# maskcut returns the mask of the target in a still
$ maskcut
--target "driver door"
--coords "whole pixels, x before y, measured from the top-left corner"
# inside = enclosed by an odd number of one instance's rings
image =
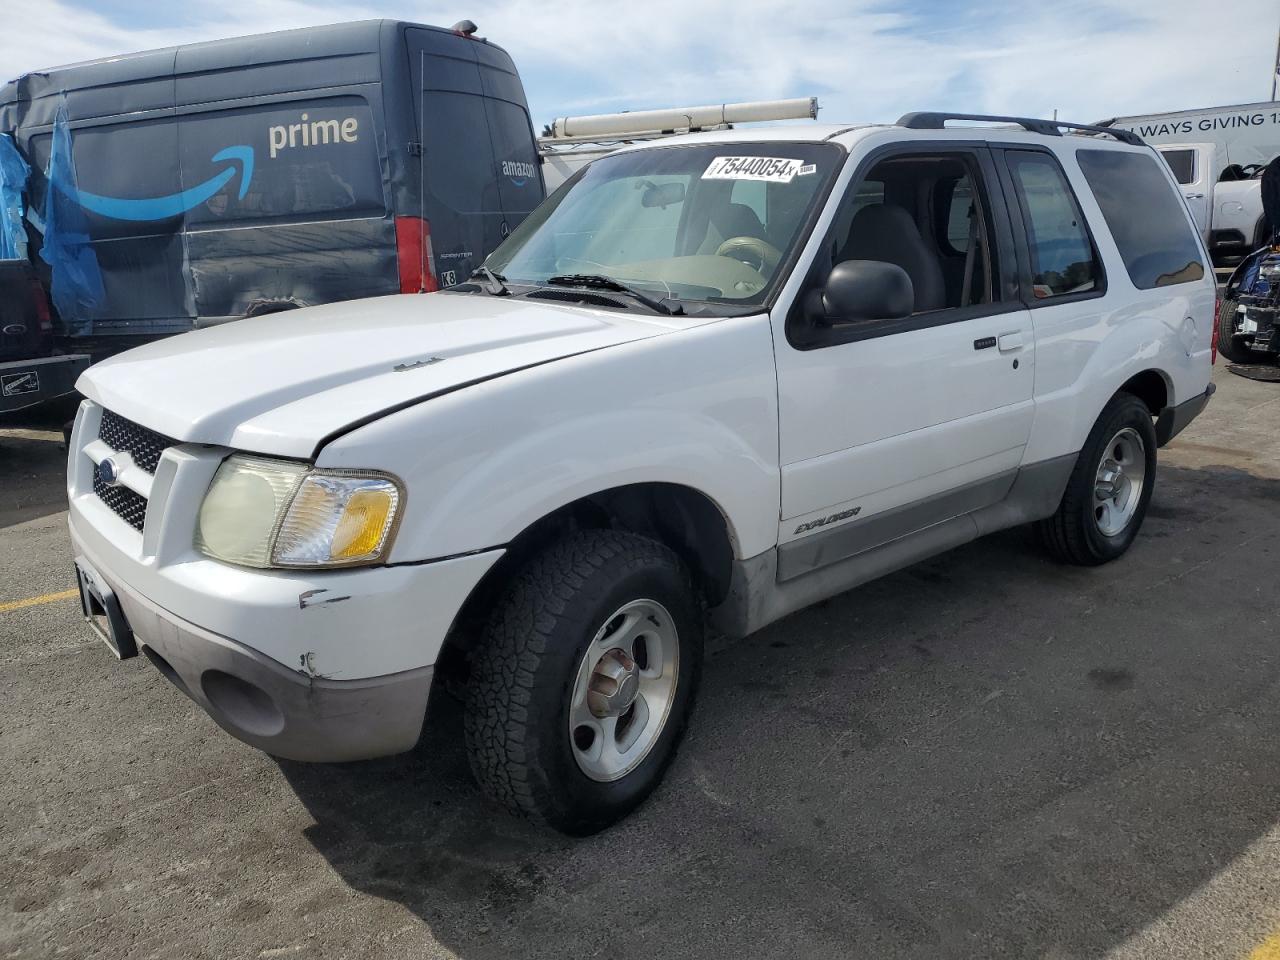
[[[843,206],[809,279],[819,286],[844,249],[857,249],[857,259],[902,260],[925,274],[913,277],[917,310],[903,319],[817,325],[805,315],[804,290],[785,316],[774,316],[779,395],[781,484],[779,577],[786,580],[1003,499],[1022,459],[1032,423],[1034,343],[1028,311],[1018,298],[1016,258],[1006,205],[989,151],[985,147],[914,143],[879,151],[863,161],[842,201]],[[878,221],[902,223],[902,236],[883,237],[884,254],[877,254],[876,235],[855,237],[864,207],[889,203],[907,210]]]

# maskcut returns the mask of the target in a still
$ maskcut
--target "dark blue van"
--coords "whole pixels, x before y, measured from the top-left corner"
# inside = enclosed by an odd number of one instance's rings
[[[145,339],[231,319],[304,305],[392,293],[429,291],[461,281],[544,197],[534,134],[518,72],[505,51],[473,35],[470,23],[458,31],[380,19],[181,46],[31,73],[0,87],[0,133],[10,133],[31,168],[27,207],[31,257],[54,296],[56,333],[99,356]]]

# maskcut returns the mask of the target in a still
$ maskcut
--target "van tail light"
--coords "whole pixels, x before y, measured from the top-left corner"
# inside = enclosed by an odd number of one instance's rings
[[[433,255],[428,221],[420,217],[402,216],[395,218],[396,239],[400,289],[401,293],[433,292],[440,289],[432,268]]]
[[[39,328],[42,333],[51,333],[53,329],[52,320],[48,298],[43,287],[38,280],[32,279],[32,296]]]
[[[1215,301],[1215,305],[1214,318],[1212,327],[1211,346],[1211,365],[1216,365],[1218,353],[1218,340],[1220,328],[1221,306],[1221,299]]]

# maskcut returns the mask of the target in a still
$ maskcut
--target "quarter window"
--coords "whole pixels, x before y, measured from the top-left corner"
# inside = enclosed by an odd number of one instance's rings
[[[1118,150],[1078,150],[1077,159],[1101,210],[1134,285],[1142,290],[1203,279],[1205,272],[1199,245],[1184,203],[1150,154]]]
[[[1051,156],[1042,153],[1011,151],[1006,154],[1023,214],[1031,269],[1031,294],[1039,300],[1100,290],[1101,271],[1087,227],[1071,189],[1059,166]]]

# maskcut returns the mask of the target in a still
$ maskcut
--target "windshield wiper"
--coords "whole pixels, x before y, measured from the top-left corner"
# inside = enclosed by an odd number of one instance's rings
[[[654,311],[667,315],[682,315],[685,309],[679,304],[673,307],[616,279],[598,274],[570,274],[553,276],[544,281],[549,285],[557,286],[593,288],[626,294]]]
[[[482,264],[474,271],[469,279],[481,277],[487,281],[486,292],[494,296],[506,296],[511,294],[505,283],[506,278]]]

